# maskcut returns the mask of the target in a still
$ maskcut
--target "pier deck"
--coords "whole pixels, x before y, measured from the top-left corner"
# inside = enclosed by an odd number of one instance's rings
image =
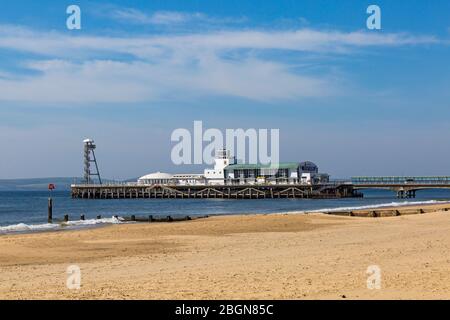
[[[91,185],[72,185],[71,190],[72,198],[89,199],[125,199],[148,198],[177,198],[181,199],[204,198],[239,199],[289,198],[338,198],[361,197],[361,195],[354,190],[352,184],[332,184],[306,185],[295,184],[255,185],[147,185],[135,184],[119,185],[115,184]]]
[[[416,192],[420,190],[433,189],[450,189],[450,176],[429,176],[425,177],[401,176],[388,176],[384,177],[352,177],[351,183],[355,190],[372,189],[383,189],[395,191],[398,198],[416,198]]]

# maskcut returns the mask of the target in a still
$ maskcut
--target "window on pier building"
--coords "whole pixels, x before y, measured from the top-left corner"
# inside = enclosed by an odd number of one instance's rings
[[[288,177],[289,173],[288,171],[290,170],[287,169],[278,169],[275,175],[278,178],[284,178]]]

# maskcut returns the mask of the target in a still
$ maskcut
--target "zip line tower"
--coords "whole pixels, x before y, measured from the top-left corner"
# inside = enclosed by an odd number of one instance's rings
[[[102,182],[99,171],[98,166],[96,159],[94,150],[96,149],[96,145],[95,145],[93,140],[91,139],[86,139],[83,141],[84,145],[84,183],[87,184],[92,184],[94,180],[93,181],[93,177],[97,176],[100,186]],[[91,172],[91,164],[94,162],[96,171],[95,172]]]

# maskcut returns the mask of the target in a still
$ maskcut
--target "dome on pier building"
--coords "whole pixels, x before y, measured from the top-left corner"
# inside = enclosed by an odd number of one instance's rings
[[[168,173],[158,172],[154,173],[153,173],[145,175],[139,178],[138,181],[139,184],[168,184],[172,182],[173,180],[173,175]]]
[[[299,166],[300,172],[313,173],[318,173],[318,166],[314,163],[310,161],[303,161],[305,162],[301,162]]]

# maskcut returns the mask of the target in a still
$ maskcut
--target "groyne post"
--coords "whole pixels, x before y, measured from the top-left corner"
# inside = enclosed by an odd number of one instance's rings
[[[377,212],[373,210],[374,211],[370,211],[369,216],[370,217],[378,217],[378,213]]]
[[[48,223],[52,223],[53,207],[53,202],[52,198],[48,198]]]

